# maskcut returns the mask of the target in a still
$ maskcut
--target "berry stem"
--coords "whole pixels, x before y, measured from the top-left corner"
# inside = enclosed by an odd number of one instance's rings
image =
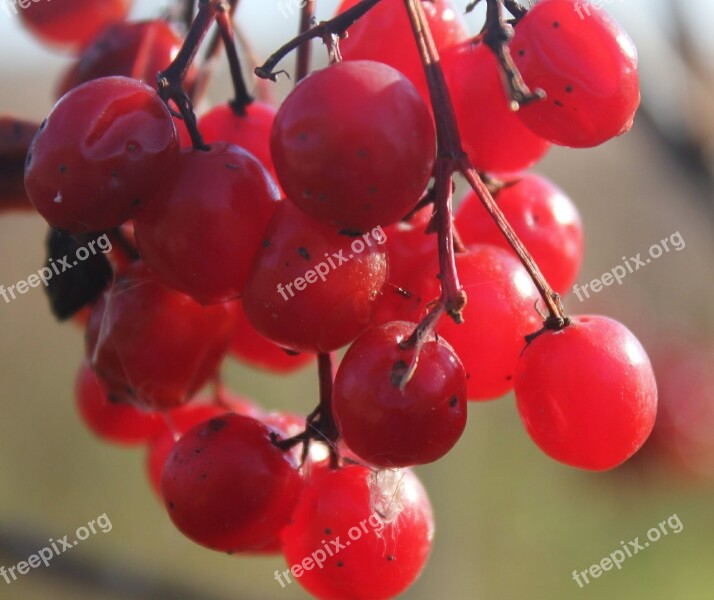
[[[342,39],[350,27],[381,0],[363,0],[357,4],[327,21],[323,21],[303,32],[282,46],[271,55],[262,66],[255,68],[255,74],[261,78],[276,81],[278,73],[288,73],[284,70],[274,71],[278,63],[288,54],[308,41],[320,37],[328,43],[335,34]]]
[[[222,5],[224,9],[219,11],[216,16],[219,32],[224,44],[226,50],[234,91],[234,99],[228,102],[235,114],[242,116],[246,116],[246,107],[252,103],[254,99],[250,94],[247,89],[243,75],[234,35],[232,20],[232,14],[231,9]]]
[[[504,0],[504,5],[506,8],[516,20],[516,23],[521,19],[527,14],[528,10],[516,0]]]
[[[514,62],[510,52],[509,43],[513,36],[514,32],[512,25],[505,19],[504,0],[487,0],[487,10],[485,27],[482,35],[483,42],[492,50],[498,61],[505,76],[507,89],[509,96],[512,100],[514,110],[531,102],[545,100],[545,92],[539,88],[533,91],[527,86]],[[514,6],[510,6],[509,10],[517,10]],[[522,18],[525,12],[521,16],[516,18]],[[523,7],[519,7],[524,11]]]
[[[549,315],[545,323],[546,327],[550,329],[560,329],[570,323],[559,296],[550,286],[545,279],[536,263],[511,226],[478,173],[466,159],[459,162],[459,170],[474,191],[509,243],[530,275],[548,309]]]
[[[442,294],[440,300],[440,307],[458,323],[462,321],[461,312],[466,303],[466,295],[460,284],[455,264],[452,201],[453,184],[452,177],[459,160],[468,160],[462,147],[453,107],[443,72],[440,66],[438,51],[430,31],[420,0],[405,0],[412,27],[423,63],[436,125],[437,143],[437,156],[434,172],[434,181],[435,226],[437,232]],[[418,330],[426,323],[432,328],[436,321],[427,317],[412,337],[414,342],[422,333]]]
[[[337,468],[339,463],[339,457],[336,446],[340,436],[334,418],[332,406],[333,384],[334,380],[333,357],[332,353],[319,353],[318,358],[318,372],[320,393],[318,406],[306,417],[306,427],[304,431],[293,437],[283,440],[279,440],[273,435],[273,443],[283,451],[287,451],[302,443],[302,464],[306,461],[308,457],[310,442],[314,440],[326,443],[329,447],[331,468]]]
[[[548,308],[550,315],[544,325],[549,328],[561,328],[569,322],[558,296],[548,284],[531,256],[495,202],[488,189],[470,162],[462,147],[454,110],[441,66],[438,53],[420,0],[404,0],[425,71],[437,131],[437,158],[434,171],[435,225],[437,232],[442,293],[438,304],[416,328],[412,335],[400,345],[405,348],[416,347],[413,361],[401,379],[400,388],[404,389],[416,369],[420,347],[433,331],[442,315],[446,313],[458,323],[462,321],[461,313],[466,303],[466,295],[459,282],[454,256],[455,242],[459,237],[454,235],[452,207],[452,176],[456,170],[460,171],[477,194],[531,276]],[[500,27],[501,11],[495,13]],[[492,11],[490,26],[494,24]]]
[[[182,85],[190,66],[194,60],[201,44],[219,12],[226,12],[228,7],[225,0],[201,0],[198,12],[189,29],[183,44],[173,62],[163,71],[157,75],[158,93],[167,104],[172,100],[178,108],[185,123],[195,149],[204,150],[208,149],[197,127],[197,123],[192,104]]]
[[[221,47],[222,36],[220,31],[216,31],[213,35],[208,43],[206,51],[192,90],[190,96],[194,105],[204,96],[210,80],[213,74],[214,69]],[[233,17],[238,6],[240,0],[229,0],[231,25],[233,25]]]
[[[299,46],[297,50],[295,79],[296,83],[308,75],[311,59],[311,52],[312,46],[310,42],[306,41]],[[299,34],[305,34],[311,27],[314,15],[315,5],[315,0],[305,0],[302,7],[300,19]]]

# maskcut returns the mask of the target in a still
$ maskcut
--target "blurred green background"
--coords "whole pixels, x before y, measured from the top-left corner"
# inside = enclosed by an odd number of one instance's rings
[[[703,600],[714,597],[714,479],[663,459],[657,451],[604,475],[580,472],[550,461],[527,439],[511,395],[493,403],[471,404],[467,431],[454,451],[438,463],[418,470],[431,494],[438,527],[432,557],[420,580],[402,597],[412,600],[440,598],[497,600],[588,599]],[[8,305],[0,301],[0,564],[9,567],[57,539],[106,512],[113,531],[95,535],[52,562],[51,567],[35,569],[9,586],[0,578],[0,597],[10,600],[107,598],[288,600],[309,597],[295,583],[284,590],[273,580],[273,570],[285,568],[281,559],[230,557],[199,548],[176,532],[146,481],[143,449],[123,449],[99,442],[82,426],[73,406],[73,379],[83,354],[82,330],[72,324],[58,324],[51,318],[43,292],[36,288]],[[679,230],[687,246],[680,252],[671,252],[584,302],[566,299],[571,312],[606,313],[627,323],[651,351],[664,353],[673,330],[709,349],[714,339],[714,281],[713,277],[714,167],[714,51],[701,23],[711,22],[713,9],[681,1],[672,14],[672,3],[637,0],[604,3],[629,27],[641,51],[644,106],[631,134],[587,152],[555,149],[537,169],[553,179],[578,203],[586,228],[587,252],[579,283],[585,283]],[[52,89],[67,60],[40,47],[9,17],[0,11],[0,113],[40,120],[52,106]],[[272,377],[230,362],[224,370],[228,386],[269,407],[307,413],[317,400],[316,378],[311,368],[289,377]],[[0,220],[0,283],[10,285],[36,271],[43,262],[44,221],[33,215],[3,214]],[[262,59],[292,34],[298,18],[284,19],[273,0],[244,0],[237,18]],[[680,534],[671,534],[582,589],[572,579],[572,570],[582,571],[620,547],[620,540],[644,539],[646,531],[676,512],[685,527]],[[210,96],[227,98],[225,68],[220,69]],[[136,16],[157,14],[164,4],[148,0],[137,4]],[[328,17],[338,2],[318,1],[318,17]],[[702,400],[713,411],[711,394]],[[684,380],[680,395],[691,394]],[[469,19],[476,32],[478,13]],[[705,443],[714,444],[714,428]],[[318,63],[325,55],[316,45]]]

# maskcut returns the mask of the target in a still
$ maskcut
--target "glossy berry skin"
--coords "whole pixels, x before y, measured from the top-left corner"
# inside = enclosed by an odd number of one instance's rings
[[[397,71],[383,64],[371,61],[348,61],[335,64],[313,73],[301,81],[284,101],[276,115],[271,136],[271,152],[279,183],[289,199],[312,217],[351,232],[364,232],[377,225],[388,225],[403,217],[416,205],[430,178],[435,155],[435,138],[434,127],[425,104],[412,84]]]
[[[299,352],[328,352],[348,344],[370,325],[380,291],[387,277],[387,261],[384,249],[384,232],[377,228],[368,234],[356,237],[341,235],[334,228],[314,220],[289,202],[281,202],[264,234],[264,240],[253,266],[243,298],[243,307],[250,322],[259,333],[280,346]]]
[[[603,316],[578,316],[573,318],[573,324],[558,332],[549,331],[539,336],[527,347],[519,361],[516,373],[515,388],[518,410],[528,433],[541,450],[554,459],[571,466],[597,471],[609,470],[624,462],[640,448],[650,434],[655,420],[657,404],[657,387],[649,359],[636,337],[622,324]]]
[[[166,21],[159,19],[147,21],[115,23],[104,30],[85,48],[77,61],[64,76],[59,87],[60,97],[78,85],[98,78],[118,75],[138,79],[155,89],[158,72],[167,68],[180,49],[182,41],[180,37]],[[195,76],[195,69],[191,68],[185,81],[191,82]]]
[[[276,111],[271,105],[259,101],[255,101],[245,108],[246,114],[242,116],[235,113],[229,104],[221,104],[214,107],[203,115],[199,120],[199,128],[206,143],[211,144],[215,142],[223,141],[240,146],[255,156],[268,171],[273,172],[272,161],[270,153],[270,135]]]
[[[124,20],[132,4],[131,0],[86,0],[34,1],[30,3],[22,2],[23,8],[17,11],[23,23],[34,35],[47,44],[62,46],[71,50],[78,50],[87,44],[93,37],[110,24]]]
[[[241,362],[253,367],[276,373],[288,373],[298,370],[314,360],[315,355],[308,353],[296,353],[284,350],[257,332],[246,316],[241,303],[238,303],[236,332],[230,347],[230,352],[232,356]]]
[[[95,370],[107,387],[118,399],[151,409],[169,409],[184,403],[214,376],[234,334],[235,322],[232,308],[225,303],[205,308],[188,296],[165,287],[142,263],[135,263],[119,276],[113,285],[93,307],[87,328],[87,354]]]
[[[507,97],[498,62],[493,53],[485,44],[475,44],[470,40],[444,50],[441,57],[444,72],[451,96],[463,145],[473,166],[479,170],[498,173],[508,173],[527,168],[542,158],[550,148],[550,143],[529,129],[510,108],[511,101]]]
[[[259,407],[245,398],[224,394],[220,404],[213,402],[198,399],[180,407],[167,411],[163,414],[162,425],[159,433],[151,440],[146,457],[146,468],[148,477],[153,489],[160,498],[161,494],[161,476],[164,465],[176,442],[188,431],[199,424],[232,412],[257,419],[262,419],[263,415]]]
[[[93,371],[88,362],[84,361],[78,372],[75,387],[75,396],[77,409],[83,421],[94,434],[103,440],[119,444],[128,445],[141,444],[147,442],[161,430],[162,420],[158,413],[143,411],[131,405],[113,402],[105,387]]]
[[[377,5],[350,27],[348,37],[340,42],[340,49],[344,60],[373,60],[387,64],[404,74],[417,88],[426,102],[429,98],[426,79],[407,13],[398,2],[386,1]],[[422,6],[438,49],[441,50],[465,40],[469,37],[468,29],[461,15],[463,10],[450,0],[422,1]],[[356,5],[359,0],[343,0],[337,12],[342,12]]]
[[[533,7],[517,26],[511,45],[511,53],[526,83],[532,88],[542,88],[547,94],[547,100],[523,106],[517,115],[533,132],[559,145],[575,147],[593,147],[626,132],[631,128],[640,100],[637,53],[633,42],[619,24],[604,10],[591,10],[589,15],[582,14],[587,6],[573,0],[542,0]]]
[[[259,549],[272,542],[288,521],[297,501],[303,481],[289,455],[272,444],[268,427],[253,418],[232,414],[212,419],[191,429],[176,444],[166,462],[162,475],[162,495],[172,521],[182,533],[197,543],[212,549],[229,553]]]
[[[316,598],[322,600],[349,598],[353,600],[385,600],[393,598],[408,588],[418,577],[429,555],[433,536],[433,517],[427,494],[416,476],[409,471],[392,471],[372,472],[363,466],[347,465],[334,471],[323,463],[313,466],[290,522],[281,535],[286,564],[293,569],[294,579]]]
[[[525,345],[525,336],[533,333],[541,328],[541,321],[534,307],[540,297],[527,272],[517,259],[504,249],[488,245],[473,245],[468,248],[468,253],[456,255],[456,264],[461,282],[468,296],[468,302],[463,312],[464,322],[458,326],[450,319],[442,319],[437,330],[455,350],[468,374],[468,400],[491,400],[499,397],[512,390],[514,373],[519,356]]]
[[[582,222],[577,208],[569,197],[554,184],[542,176],[531,173],[525,173],[505,180],[505,186],[494,194],[494,198],[518,236],[531,254],[548,282],[554,290],[563,296],[569,292],[578,275],[584,252],[584,236]],[[455,219],[455,225],[464,244],[484,243],[503,247],[516,256],[509,244],[474,192],[470,191],[458,207]]]
[[[373,323],[377,325],[398,320],[403,320],[419,322],[426,314],[428,304],[440,296],[440,286],[435,273],[424,272],[423,265],[432,263],[438,260],[436,235],[426,233],[432,214],[432,207],[428,206],[419,210],[407,221],[402,220],[384,229],[387,239],[385,244],[389,263],[388,280],[378,301]]]
[[[277,205],[279,193],[270,175],[253,156],[238,146],[215,142],[208,151],[185,149],[181,151],[176,173],[150,203],[137,213],[135,220],[136,237],[141,254],[147,265],[172,287],[190,295],[204,305],[233,299],[242,293],[255,256],[263,240],[263,233]]]
[[[392,468],[428,463],[439,459],[455,445],[463,432],[466,424],[466,374],[459,358],[441,338],[431,337],[422,346],[416,371],[402,392],[399,386],[401,376],[414,358],[414,349],[404,350],[398,345],[407,340],[417,326],[413,323],[397,321],[367,330],[352,344],[344,357],[336,374],[333,396],[333,410],[342,438],[349,448],[363,460],[377,467]]]
[[[25,173],[25,187],[32,203],[49,224],[72,233],[99,231],[117,226],[132,217],[141,204],[149,201],[165,176],[172,172],[178,157],[178,141],[172,118],[167,108],[155,91],[139,81],[123,77],[108,77],[89,82],[71,91],[57,103],[34,139],[27,157]]]

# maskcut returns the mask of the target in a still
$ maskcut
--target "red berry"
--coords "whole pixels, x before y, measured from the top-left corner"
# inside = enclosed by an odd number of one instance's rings
[[[573,319],[573,324],[558,332],[548,331],[537,337],[524,351],[516,371],[515,389],[518,409],[527,431],[536,444],[551,458],[572,466],[598,471],[614,468],[632,456],[644,443],[651,431],[655,420],[657,403],[657,388],[650,361],[636,337],[622,324],[603,316],[578,316]]]
[[[22,10],[17,11],[25,26],[35,35],[48,44],[64,46],[75,51],[87,44],[96,34],[109,25],[124,20],[132,4],[131,0],[69,0],[41,1],[33,0],[33,2],[20,2]]]
[[[141,204],[149,200],[164,178],[156,174],[167,174],[173,171],[178,155],[178,141],[172,118],[167,108],[156,92],[141,82],[126,77],[108,77],[88,82],[71,91],[57,103],[34,139],[27,157],[25,175],[25,186],[30,199],[38,211],[52,226],[74,233],[98,231],[118,226],[131,217]]]
[[[416,326],[412,323],[395,321],[366,331],[352,344],[341,362],[335,379],[333,399],[334,414],[343,440],[352,451],[365,461],[378,467],[400,467],[433,462],[447,453],[459,439],[466,425],[466,374],[458,357],[442,339],[433,336],[421,346],[417,368],[404,389],[400,389],[401,378],[414,358],[414,349],[404,350],[399,345],[410,337]]]
[[[548,282],[559,294],[564,295],[570,290],[578,275],[584,252],[583,227],[578,210],[568,196],[546,178],[530,173],[526,173],[505,181],[505,186],[495,194],[494,198],[519,237],[531,254]],[[485,209],[475,193],[470,191],[459,206],[454,223],[464,244],[485,243],[503,247],[515,254],[503,234]]]
[[[344,60],[371,60],[385,63],[403,73],[417,88],[426,101],[429,97],[424,69],[415,42],[407,12],[399,2],[385,1],[375,6],[363,17],[350,27],[348,37],[340,42],[341,53]],[[450,0],[435,0],[422,2],[429,26],[439,51],[468,38],[469,34],[466,24],[461,16],[463,10]],[[359,0],[343,0],[337,12],[342,12],[357,4]]]
[[[303,79],[285,100],[276,115],[271,137],[271,152],[279,181],[288,198],[312,217],[352,232],[364,232],[377,225],[388,225],[405,216],[416,205],[430,178],[435,154],[434,127],[426,107],[413,85],[397,71],[383,64],[370,61],[352,61],[334,64]]]
[[[418,577],[429,555],[433,536],[433,518],[428,496],[416,476],[409,471],[392,471],[372,472],[363,466],[351,465],[332,471],[325,463],[313,467],[289,524],[281,534],[284,556],[296,580],[315,597],[321,600],[349,598],[353,600],[385,600],[393,598],[408,588]],[[290,572],[276,573],[279,584],[292,581]]]
[[[525,337],[540,328],[540,320],[534,306],[540,297],[526,270],[516,258],[503,249],[487,245],[475,245],[470,247],[468,253],[456,255],[456,263],[461,282],[468,295],[468,302],[463,312],[464,322],[458,325],[448,318],[443,318],[437,330],[454,349],[461,360],[468,375],[468,399],[473,400],[488,400],[500,397],[512,389],[514,373],[519,356],[525,345]]]
[[[150,203],[137,213],[135,223],[137,242],[145,263],[171,286],[205,304],[230,300],[242,293],[251,267],[263,238],[263,233],[277,205],[279,193],[268,172],[253,156],[241,148],[224,143],[214,143],[209,151],[186,149],[181,151],[175,174]]]
[[[376,228],[370,233],[355,238],[337,233],[334,228],[316,221],[288,202],[281,202],[265,232],[263,246],[259,252],[247,284],[243,301],[245,314],[258,332],[278,345],[299,352],[329,352],[349,343],[370,325],[376,302],[387,275],[387,262],[383,245],[385,240],[383,230]]]
[[[574,0],[542,0],[533,7],[517,26],[511,45],[511,52],[525,81],[532,89],[541,88],[547,93],[547,100],[523,106],[517,114],[533,132],[557,144],[575,147],[589,147],[598,145],[629,130],[640,102],[637,53],[633,42],[619,24],[604,10],[593,10],[584,18],[585,6]]]
[[[245,108],[246,114],[242,116],[235,113],[228,103],[213,107],[199,119],[199,127],[205,142],[211,144],[215,142],[223,141],[240,146],[255,156],[267,170],[273,172],[272,161],[270,153],[270,135],[276,111],[271,105],[256,100]]]
[[[175,444],[185,433],[196,425],[231,412],[258,419],[263,419],[262,412],[255,404],[241,397],[230,395],[226,397],[225,392],[220,404],[198,400],[168,411],[163,416],[163,425],[159,434],[150,443],[146,457],[146,467],[149,480],[157,495],[161,497],[161,476],[164,465]]]
[[[269,429],[256,419],[232,414],[212,419],[191,429],[176,444],[166,462],[162,476],[162,495],[172,521],[182,533],[194,541],[209,548],[230,553],[260,549],[273,541],[287,522],[298,498],[302,483],[301,476],[286,454],[272,443]]]
[[[550,147],[549,142],[534,133],[520,121],[517,114],[510,109],[511,100],[507,97],[498,62],[493,53],[485,44],[478,44],[468,41],[450,48],[442,53],[442,64],[452,100],[463,145],[473,166],[480,170],[500,173],[517,171],[528,167],[543,157]]]
[[[232,307],[224,304],[204,307],[188,296],[164,287],[142,263],[136,263],[127,269],[93,307],[87,329],[87,353],[96,372],[105,383],[110,393],[125,401],[149,408],[162,409],[173,408],[185,402],[215,375],[234,333],[235,320]]]
[[[144,443],[153,437],[161,429],[162,419],[157,413],[143,411],[133,406],[112,401],[111,397],[102,383],[97,377],[88,362],[84,361],[77,375],[75,392],[77,409],[84,422],[93,433],[102,439],[111,442],[128,445]]]
[[[308,353],[296,353],[284,350],[258,333],[245,315],[242,304],[238,302],[237,309],[237,323],[236,332],[229,351],[237,360],[254,367],[277,373],[288,373],[299,369],[314,360],[314,354]]]
[[[432,276],[424,273],[423,265],[438,261],[436,235],[425,233],[431,218],[433,207],[428,206],[418,211],[408,221],[400,221],[391,226],[385,228],[387,253],[389,266],[388,280],[378,301],[373,324],[383,324],[394,320],[420,321],[426,314],[428,304],[440,296],[440,287],[435,271]]]
[[[64,76],[59,87],[59,97],[78,85],[94,79],[117,75],[138,79],[152,87],[156,87],[157,72],[167,68],[180,49],[182,40],[167,22],[160,19],[147,21],[115,23],[104,30],[85,48],[77,61]],[[187,88],[195,76],[195,69],[191,69],[186,76]]]

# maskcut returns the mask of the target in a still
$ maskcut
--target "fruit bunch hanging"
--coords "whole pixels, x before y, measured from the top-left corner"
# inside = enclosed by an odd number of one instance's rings
[[[24,193],[50,227],[48,265],[103,236],[112,247],[48,282],[53,312],[86,328],[86,355],[77,375],[77,408],[91,430],[110,442],[148,445],[148,475],[175,526],[196,543],[224,553],[283,554],[290,568],[276,577],[282,585],[292,576],[318,599],[392,599],[419,577],[432,545],[433,517],[427,494],[410,468],[435,461],[450,451],[465,430],[467,410],[513,391],[525,429],[545,454],[567,465],[601,472],[625,462],[644,443],[655,421],[657,394],[650,361],[628,328],[602,315],[567,315],[559,298],[573,286],[583,256],[583,231],[577,208],[561,189],[527,170],[554,144],[577,148],[596,146],[630,129],[639,103],[637,56],[630,38],[604,10],[581,19],[573,0],[541,0],[528,9],[515,0],[487,0],[484,28],[476,37],[468,32],[459,13],[472,9],[451,0],[344,0],[332,20],[313,22],[314,2],[303,3],[300,32],[254,70],[260,79],[276,80],[281,59],[297,51],[295,87],[278,107],[252,97],[244,80],[232,17],[238,1],[206,0],[184,3],[185,34],[165,20],[126,22],[128,0],[69,0],[31,4],[20,16],[41,41],[75,51],[79,57],[59,83],[60,98],[27,147],[32,125],[5,118],[0,122],[0,157],[7,166],[24,149]],[[306,417],[268,411],[224,388],[218,371],[226,356],[278,374],[315,364],[321,387],[316,409]],[[221,45],[230,64],[235,96],[197,118],[194,111]],[[8,169],[0,191],[5,207],[23,202],[17,167]],[[330,65],[310,73],[310,40],[323,39]],[[453,211],[454,177],[461,178],[472,190]]]

